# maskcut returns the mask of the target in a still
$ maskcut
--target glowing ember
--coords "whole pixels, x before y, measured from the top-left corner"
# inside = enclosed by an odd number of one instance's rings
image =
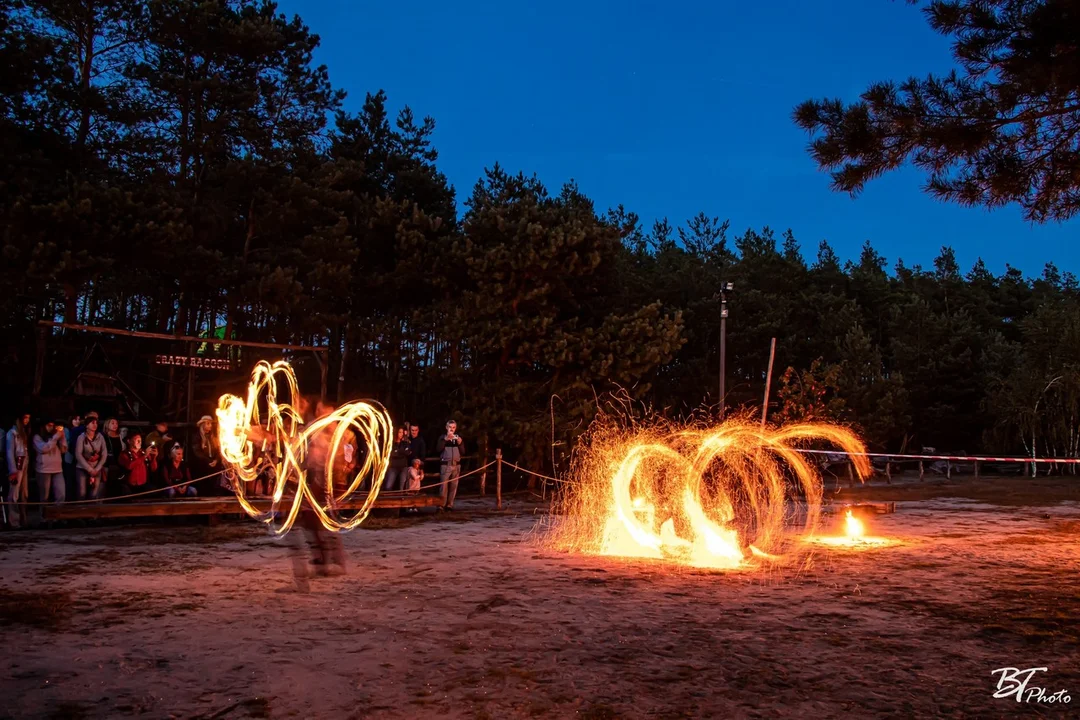
[[[309,423],[304,422],[301,396],[295,374],[288,363],[280,361],[272,365],[260,361],[253,371],[246,399],[227,394],[221,397],[217,411],[222,458],[237,477],[234,489],[241,506],[250,516],[270,525],[275,533],[284,534],[293,526],[305,499],[324,527],[333,531],[351,530],[365,520],[377,496],[381,480],[388,466],[393,434],[392,422],[383,408],[363,402],[348,403]],[[267,472],[273,480],[272,504],[269,512],[261,512],[245,498],[244,484],[253,480]],[[372,487],[360,509],[350,518],[340,519],[334,509],[337,504],[358,490],[365,478],[373,478]],[[343,455],[344,445],[355,443],[351,458],[358,458],[355,474],[335,483],[335,460]],[[279,399],[279,388],[288,390],[287,402]],[[318,475],[317,482],[309,482],[309,474],[313,469]],[[335,493],[334,488],[343,486],[343,492]]]
[[[831,424],[809,423],[773,428],[734,418],[718,426],[702,428],[647,429],[628,432],[602,422],[591,433],[575,465],[575,483],[561,499],[563,514],[551,537],[554,545],[578,551],[616,556],[661,559],[697,567],[733,569],[745,565],[753,556],[780,562],[793,544],[785,526],[795,522],[811,535],[820,520],[822,485],[818,467],[797,451],[800,443],[825,441],[850,452],[860,479],[871,472],[863,444],[851,431]]]
[[[847,536],[851,538],[862,538],[865,534],[865,528],[863,522],[857,518],[852,513],[850,509],[846,511],[845,527]]]

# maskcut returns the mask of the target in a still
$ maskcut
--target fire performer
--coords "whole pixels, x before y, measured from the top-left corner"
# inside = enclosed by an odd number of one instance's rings
[[[306,507],[300,511],[298,521],[303,529],[311,555],[310,563],[318,575],[342,574],[346,572],[345,554],[342,539],[338,533],[332,532],[323,526],[314,510]],[[308,484],[313,496],[320,499],[325,497],[329,502],[333,502],[333,489],[328,486],[326,470],[334,428],[330,426],[311,438],[306,451],[305,462]],[[324,414],[328,407],[320,402],[318,406],[319,415]]]

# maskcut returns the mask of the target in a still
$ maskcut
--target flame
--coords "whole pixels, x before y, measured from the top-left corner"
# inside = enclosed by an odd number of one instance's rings
[[[866,535],[866,527],[864,521],[855,516],[850,508],[845,510],[844,525],[845,534],[840,536],[827,536],[808,538],[810,542],[817,544],[843,548],[865,549],[870,547],[895,545],[897,541],[887,538],[870,536]]]
[[[846,533],[849,538],[860,539],[865,536],[865,528],[863,522],[854,516],[850,509],[846,511],[845,526]]]
[[[305,499],[324,527],[333,531],[352,530],[366,519],[377,497],[382,478],[388,466],[393,434],[392,422],[383,407],[362,402],[347,403],[310,423],[305,423],[302,411],[297,406],[302,400],[294,371],[286,361],[273,363],[261,362],[255,366],[245,399],[229,394],[221,396],[216,414],[222,458],[239,481],[233,483],[237,499],[247,514],[271,526],[275,534],[284,534],[293,526]],[[358,447],[367,447],[360,465],[342,493],[335,494],[334,461],[351,430],[355,433]],[[271,508],[266,512],[258,511],[244,495],[244,483],[255,480],[263,471],[269,471],[274,481]],[[372,489],[355,515],[345,520],[337,516],[335,505],[355,493],[368,475],[373,478]],[[317,491],[308,481],[309,455],[316,454],[316,468],[325,472],[325,487]],[[288,402],[279,401],[280,390],[288,390]],[[318,456],[325,451],[325,465],[318,468]],[[260,402],[266,407],[265,420],[260,410]]]
[[[799,521],[807,535],[812,534],[820,519],[822,483],[818,468],[797,451],[801,443],[824,440],[850,453],[860,479],[871,473],[863,444],[851,430],[827,423],[806,423],[766,428],[740,417],[710,427],[648,427],[629,432],[601,421],[575,466],[576,481],[561,499],[562,518],[552,532],[552,544],[568,549],[604,555],[668,560],[696,567],[732,569],[746,565],[754,556],[780,562],[793,544],[786,525]]]

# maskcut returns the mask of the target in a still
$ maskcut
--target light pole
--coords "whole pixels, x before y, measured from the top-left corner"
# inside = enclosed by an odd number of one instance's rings
[[[719,396],[720,408],[719,413],[722,420],[724,416],[726,402],[725,393],[726,359],[726,320],[728,316],[727,299],[727,293],[732,291],[733,287],[733,283],[727,282],[721,284],[720,298],[721,302],[720,321],[720,353],[719,376]]]

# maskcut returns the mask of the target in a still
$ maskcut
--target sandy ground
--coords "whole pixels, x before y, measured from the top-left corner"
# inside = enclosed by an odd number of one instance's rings
[[[529,536],[536,517],[530,510],[496,516],[465,512],[449,518],[379,521],[346,536],[350,575],[314,580],[310,595],[296,592],[286,548],[251,524],[35,531],[0,536],[0,605],[6,677],[0,676],[0,717],[210,718],[804,717],[808,718],[1080,716],[1080,502],[1000,505],[982,498],[950,498],[948,490],[931,499],[899,501],[897,512],[871,521],[872,533],[900,539],[901,545],[870,551],[820,549],[811,566],[795,574],[725,573],[678,570],[661,564],[572,555],[539,548]],[[1047,708],[994,697],[996,667],[1048,667],[1032,684],[1071,692],[1072,704]]]

